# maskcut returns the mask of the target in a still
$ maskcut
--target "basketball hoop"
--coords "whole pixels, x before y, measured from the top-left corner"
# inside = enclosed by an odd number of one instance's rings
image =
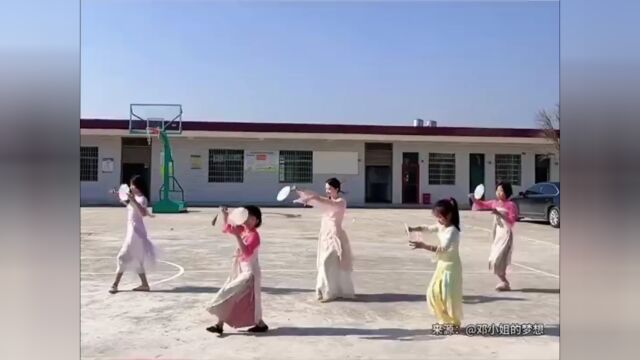
[[[153,128],[147,127],[147,139],[148,145],[151,145],[152,141],[152,135],[157,136],[159,136],[160,132],[160,129],[158,128]]]

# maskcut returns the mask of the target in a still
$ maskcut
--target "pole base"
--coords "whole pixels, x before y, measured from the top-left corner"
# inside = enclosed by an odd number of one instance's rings
[[[167,199],[163,199],[155,203],[152,208],[154,213],[179,213],[186,212],[187,208],[185,202],[179,201],[175,201]]]

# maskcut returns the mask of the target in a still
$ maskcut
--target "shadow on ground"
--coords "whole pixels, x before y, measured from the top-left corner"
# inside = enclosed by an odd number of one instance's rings
[[[480,304],[493,302],[498,301],[524,301],[527,299],[516,297],[495,296],[475,295],[468,295],[463,297],[463,303],[468,305],[473,304]]]
[[[355,299],[340,299],[335,301],[344,302],[383,303],[402,302],[422,302],[426,301],[426,294],[409,294],[387,293],[380,294],[358,294]],[[526,299],[513,297],[474,295],[468,295],[463,297],[463,304],[479,304],[500,301],[523,301]],[[216,287],[184,286],[171,289],[161,290],[155,290],[152,292],[163,293],[207,293],[214,294],[220,289]],[[314,293],[313,289],[289,288],[283,288],[263,287],[261,292],[272,295],[287,295],[297,293]],[[537,289],[523,289],[517,291],[528,292],[533,292]]]
[[[551,227],[549,223],[550,222],[548,222],[541,220],[525,219],[521,219],[517,222],[524,223],[532,224],[536,225],[540,225],[544,226]]]
[[[171,289],[159,290],[153,290],[153,292],[162,293],[206,293],[215,294],[220,288],[216,287],[188,286],[182,286]],[[285,295],[295,293],[310,293],[314,291],[310,289],[286,288],[282,288],[262,287],[261,289],[263,293],[274,295]]]
[[[287,218],[299,218],[303,216],[300,214],[293,214],[274,212],[264,212],[263,215],[274,215],[281,216]]]
[[[340,301],[353,302],[378,303],[403,302],[426,302],[426,294],[408,294],[386,293],[380,294],[358,294],[355,299],[349,300],[342,300]],[[522,301],[526,300],[522,298],[495,296],[473,295],[463,296],[463,304],[476,304],[493,302],[498,301]]]
[[[233,333],[227,335],[244,335],[267,336],[313,337],[338,336],[357,336],[363,339],[374,340],[418,341],[422,341],[439,339],[439,337],[426,336],[432,333],[432,329],[411,329],[389,328],[370,329],[358,328],[330,327],[280,327],[269,330],[269,332],[260,334],[254,334],[245,332]]]
[[[510,290],[513,292],[532,293],[556,294],[560,294],[560,289],[547,289],[527,288],[523,288],[521,289],[514,289]]]
[[[416,341],[418,341],[442,339],[450,335],[433,335],[432,329],[412,329],[390,328],[369,329],[361,328],[327,327],[280,327],[271,329],[268,333],[255,334],[244,331],[236,333],[226,333],[224,337],[231,335],[266,336],[310,337],[341,336],[357,336],[363,339],[374,340]],[[560,329],[558,324],[545,325],[543,336],[534,334],[502,336],[496,335],[486,335],[484,336],[515,337],[519,337],[560,336]],[[459,334],[453,336],[466,336],[466,329],[463,325]],[[474,337],[482,337],[482,335],[474,335]]]

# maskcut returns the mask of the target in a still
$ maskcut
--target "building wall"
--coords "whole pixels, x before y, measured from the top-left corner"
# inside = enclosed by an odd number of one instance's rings
[[[514,195],[534,184],[535,180],[535,154],[545,153],[549,151],[546,147],[537,145],[479,144],[457,144],[411,143],[399,142],[394,144],[393,187],[393,203],[402,203],[402,189],[401,168],[403,152],[418,152],[420,163],[420,194],[429,193],[433,203],[439,199],[453,197],[459,202],[461,206],[467,203],[467,198],[470,191],[469,179],[470,175],[469,166],[469,157],[471,153],[485,153],[485,178],[484,183],[487,188],[487,198],[494,198],[495,170],[495,154],[521,154],[521,186],[513,186]],[[456,175],[455,185],[429,185],[428,161],[430,152],[437,153],[455,153]],[[558,160],[554,158],[551,162],[551,181],[559,181],[559,166],[555,164]]]
[[[190,204],[232,203],[249,201],[258,204],[264,204],[275,203],[275,197],[277,193],[285,184],[279,182],[278,173],[257,173],[245,170],[243,183],[208,183],[208,159],[209,149],[235,149],[249,151],[309,150],[359,152],[359,175],[338,176],[344,183],[347,201],[357,203],[364,199],[364,144],[348,141],[303,141],[297,140],[263,141],[216,139],[172,139],[172,145],[176,177],[185,190],[185,200]],[[158,199],[157,190],[162,182],[160,169],[161,143],[154,139],[153,148],[152,173],[152,182],[157,184],[151,200]],[[312,184],[295,184],[318,191],[324,191],[324,181],[335,174],[314,174]],[[190,159],[191,155],[200,155],[202,160],[202,168],[197,170],[191,169]]]
[[[94,182],[81,181],[81,203],[89,205],[94,204],[100,205],[109,204],[118,204],[117,198],[109,194],[109,190],[120,185],[121,167],[121,138],[116,136],[81,136],[81,146],[98,146],[98,181]],[[101,163],[103,158],[114,158],[114,167],[113,172],[108,173],[102,172]]]
[[[558,182],[560,181],[560,173],[559,160],[559,156],[555,153],[551,158],[551,171],[550,175],[551,181]]]
[[[172,138],[172,144],[176,176],[185,191],[185,200],[192,205],[230,204],[250,202],[260,205],[276,204],[275,195],[284,184],[279,183],[278,173],[256,173],[245,170],[243,183],[208,183],[208,149],[240,149],[250,151],[308,150],[358,152],[358,175],[334,175],[344,182],[347,200],[352,205],[365,205],[365,168],[364,163],[365,145],[364,141],[252,140],[248,139],[182,138]],[[402,203],[401,165],[403,152],[418,152],[420,161],[420,193],[430,193],[433,201],[442,198],[454,197],[465,206],[469,187],[469,153],[485,153],[485,182],[488,198],[493,198],[495,178],[494,154],[522,154],[522,186],[514,186],[514,194],[534,184],[535,174],[535,153],[549,153],[548,147],[536,145],[482,144],[407,142],[394,142],[392,193],[393,204]],[[99,168],[98,182],[81,182],[81,200],[83,204],[116,204],[115,200],[107,191],[120,183],[121,155],[121,138],[117,136],[86,136],[82,137],[82,145],[99,146],[99,162],[105,157],[115,158],[114,173],[102,173]],[[428,162],[429,152],[456,153],[456,185],[428,185]],[[152,143],[151,200],[158,201],[158,190],[162,183],[161,172],[161,160],[162,143],[154,138]],[[297,184],[320,192],[323,191],[325,180],[335,174],[314,174],[312,184]],[[558,158],[551,158],[551,181],[559,180]],[[191,169],[191,155],[201,155],[202,169]]]

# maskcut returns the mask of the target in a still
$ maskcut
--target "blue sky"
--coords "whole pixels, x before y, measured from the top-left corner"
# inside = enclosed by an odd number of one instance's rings
[[[559,100],[559,18],[557,2],[302,2],[123,1],[87,0],[82,4],[82,117],[128,118],[128,104],[138,102],[183,104],[185,120],[377,124],[409,125],[416,118],[437,120],[440,126],[513,127],[536,127],[534,119],[537,110],[553,108]]]

